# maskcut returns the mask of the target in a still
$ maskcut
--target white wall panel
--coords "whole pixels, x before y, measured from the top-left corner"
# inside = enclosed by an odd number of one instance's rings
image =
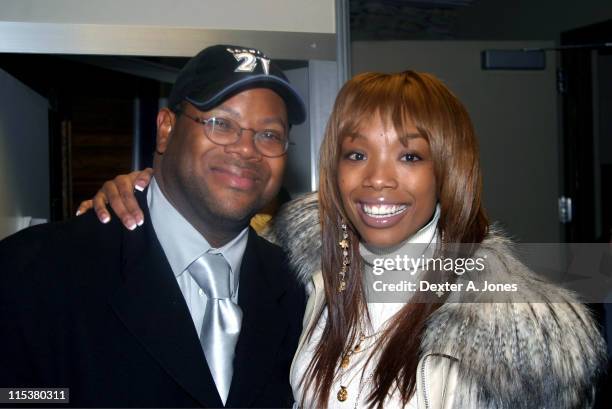
[[[29,225],[32,219],[48,219],[50,212],[49,185],[48,110],[47,100],[27,87],[4,71],[0,69],[0,87],[2,94],[0,101],[0,239]]]
[[[124,25],[136,25],[233,30],[277,31],[323,33],[335,33],[334,0],[181,0],[170,2],[166,0],[113,0],[95,1],[73,0],[0,0],[0,21]]]

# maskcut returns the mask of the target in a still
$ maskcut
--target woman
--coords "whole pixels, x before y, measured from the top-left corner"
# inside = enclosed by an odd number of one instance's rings
[[[360,74],[345,84],[336,101],[320,151],[320,192],[291,202],[276,218],[269,236],[285,246],[294,267],[312,287],[304,322],[304,331],[293,363],[291,379],[296,401],[302,407],[532,408],[559,408],[590,407],[593,402],[593,387],[602,363],[604,344],[587,310],[568,292],[539,280],[512,255],[507,240],[490,229],[481,204],[481,180],[477,144],[471,122],[464,107],[440,81],[430,75],[408,71],[392,75],[372,73]],[[436,292],[434,298],[426,291],[408,291],[400,302],[373,302],[371,280],[377,260],[393,260],[405,254],[417,259],[426,255],[458,261],[454,243],[463,243],[461,258],[488,258],[486,270],[470,276],[451,271],[422,268],[409,274],[397,266],[386,270],[402,274],[407,283],[427,282],[456,284]],[[484,281],[516,284],[520,292],[500,299],[453,290]],[[100,216],[104,196],[99,194],[97,211]],[[118,189],[111,184],[106,190],[115,195]]]

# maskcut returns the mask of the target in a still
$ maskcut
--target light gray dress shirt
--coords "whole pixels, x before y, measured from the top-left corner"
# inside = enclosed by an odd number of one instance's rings
[[[167,258],[189,309],[196,330],[199,338],[207,301],[207,297],[186,269],[194,261],[206,252],[222,254],[230,266],[230,283],[232,291],[231,300],[237,304],[238,296],[240,267],[248,239],[248,227],[243,230],[227,244],[219,248],[213,248],[207,241],[172,205],[163,194],[153,177],[147,193],[147,202],[152,224],[158,239]]]

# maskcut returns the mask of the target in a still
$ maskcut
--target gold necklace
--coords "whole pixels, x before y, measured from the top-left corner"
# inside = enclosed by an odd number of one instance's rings
[[[340,365],[340,388],[337,393],[337,397],[338,401],[343,402],[347,400],[348,396],[348,389],[347,391],[348,383],[346,386],[342,385],[343,376],[346,370],[350,364],[350,359],[352,355],[361,351],[361,342],[365,341],[365,336],[362,331],[360,331],[358,340],[356,344],[351,348],[343,354]]]
[[[362,348],[362,342],[376,335],[377,333],[372,334],[367,336],[361,331],[359,331],[359,337],[357,343],[351,348],[346,351],[342,357],[339,370],[340,370],[340,388],[337,393],[336,398],[337,396],[338,401],[343,402],[348,399],[348,387],[352,381],[355,377],[354,376],[348,381],[346,385],[343,385],[343,379],[346,372],[350,364],[351,358],[355,354],[363,351],[373,345],[373,343],[366,348]]]

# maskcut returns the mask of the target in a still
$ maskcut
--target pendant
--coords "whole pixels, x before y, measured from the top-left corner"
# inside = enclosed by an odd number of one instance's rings
[[[338,401],[343,402],[347,400],[348,396],[348,392],[346,387],[344,386],[340,386],[340,390],[338,391],[337,396]]]
[[[347,369],[350,363],[350,357],[348,356],[346,356],[342,359],[341,364],[342,369]]]

